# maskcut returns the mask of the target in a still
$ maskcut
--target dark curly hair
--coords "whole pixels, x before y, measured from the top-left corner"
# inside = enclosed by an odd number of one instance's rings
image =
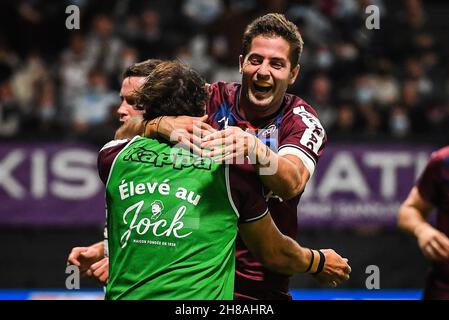
[[[299,63],[299,59],[303,49],[303,41],[300,33],[296,25],[292,22],[286,19],[286,18],[283,14],[275,13],[269,13],[254,20],[248,25],[243,35],[242,44],[242,54],[244,57],[248,54],[253,39],[259,35],[272,37],[275,36],[279,36],[285,39],[290,44],[290,56],[291,68],[294,68]]]
[[[155,66],[154,69],[147,78],[142,88],[135,92],[137,104],[144,108],[143,119],[150,120],[160,116],[178,116],[182,115],[193,116],[201,116],[205,114],[205,107],[208,100],[208,93],[206,87],[205,80],[193,69],[179,61],[176,60],[172,61],[164,61]]]
[[[128,77],[147,77],[162,60],[156,59],[149,59],[144,61],[135,63],[130,66],[124,71],[123,75],[123,79],[127,78]]]

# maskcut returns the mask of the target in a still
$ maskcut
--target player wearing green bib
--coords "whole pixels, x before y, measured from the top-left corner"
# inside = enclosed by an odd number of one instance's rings
[[[106,187],[106,195],[108,211],[109,241],[111,271],[107,289],[107,298],[112,299],[128,298],[133,299],[232,299],[234,283],[235,247],[234,243],[237,232],[237,223],[238,215],[230,198],[228,180],[229,168],[215,163],[209,158],[198,158],[183,149],[175,149],[163,141],[136,137],[122,149],[114,161]]]

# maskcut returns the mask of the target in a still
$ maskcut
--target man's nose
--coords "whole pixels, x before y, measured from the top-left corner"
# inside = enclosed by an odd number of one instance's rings
[[[258,80],[265,80],[270,77],[269,67],[268,63],[265,63],[265,62],[260,65],[258,70],[257,71],[257,76]]]
[[[122,102],[117,110],[117,113],[120,115],[125,115],[126,113],[126,109],[123,105],[123,104]]]

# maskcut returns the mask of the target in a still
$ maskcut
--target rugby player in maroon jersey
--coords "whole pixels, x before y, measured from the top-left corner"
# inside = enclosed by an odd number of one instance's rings
[[[428,272],[426,280],[426,284],[423,297],[425,299],[434,299],[449,300],[449,145],[432,153],[431,157],[424,171],[404,202],[399,210],[398,223],[400,228],[415,237],[422,252],[427,258],[431,260],[431,266]],[[435,227],[428,223],[427,219],[430,213],[433,209],[437,209],[437,218]]]

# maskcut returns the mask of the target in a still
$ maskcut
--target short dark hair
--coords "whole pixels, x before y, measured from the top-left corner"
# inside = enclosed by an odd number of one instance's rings
[[[149,59],[144,61],[135,63],[127,68],[124,72],[123,75],[123,79],[127,78],[128,77],[147,77],[162,60],[156,59]]]
[[[145,120],[150,120],[160,116],[178,116],[182,115],[193,116],[201,116],[205,114],[205,107],[208,100],[208,94],[205,80],[193,69],[177,60],[172,61],[163,61],[158,64],[146,79],[144,85],[135,93],[138,105],[142,106],[145,110],[143,116]]]
[[[279,36],[285,39],[290,44],[290,57],[291,67],[294,68],[299,63],[299,59],[303,49],[303,41],[300,33],[296,25],[292,22],[286,19],[286,18],[283,14],[273,13],[269,13],[254,20],[248,25],[243,35],[242,44],[242,55],[246,56],[250,49],[252,41],[254,38],[260,35],[267,36]]]

